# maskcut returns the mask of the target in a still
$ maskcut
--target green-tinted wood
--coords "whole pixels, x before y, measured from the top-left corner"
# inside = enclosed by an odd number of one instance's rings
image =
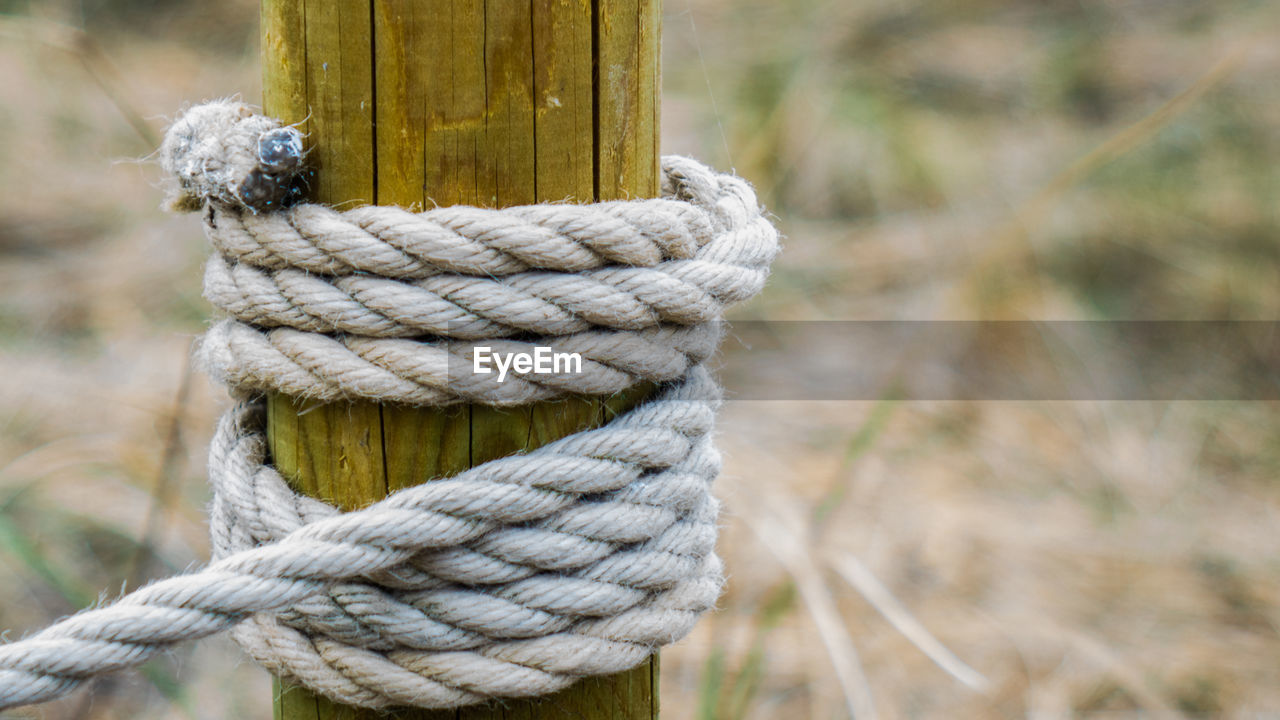
[[[531,5],[527,3],[492,0],[485,5],[485,84],[486,98],[485,139],[480,157],[478,179],[480,197],[486,205],[498,207],[528,204],[536,201],[535,149],[532,69],[537,60],[533,57]]]
[[[594,89],[592,28],[593,8],[589,0],[533,0],[533,102],[535,117],[534,137],[536,158],[537,201],[588,200],[594,197]]]
[[[306,55],[305,46],[299,39],[305,37],[305,27],[301,4],[284,0],[264,0],[261,4],[261,48],[264,71],[263,106],[282,118],[290,118],[292,123],[307,116],[307,88],[305,76]]]
[[[455,204],[501,206],[543,201],[584,201],[651,196],[657,193],[658,38],[661,4],[653,0],[534,0],[525,4],[501,0],[262,0],[265,111],[302,126],[318,172],[310,190],[316,201],[345,205],[373,202],[414,207]],[[573,432],[598,425],[642,399],[653,389],[645,384],[610,398],[577,398],[506,409],[478,406],[424,409],[366,403],[315,404],[277,395],[269,399],[268,432],[273,461],[298,489],[348,509],[364,506],[395,490],[515,452],[526,451]],[[397,711],[392,717],[419,720],[430,718],[654,718],[657,713],[657,657],[628,672],[586,680],[548,697],[448,711]],[[277,683],[275,717],[281,720],[387,717],[337,705],[299,688]]]
[[[290,121],[305,120],[304,129],[310,138],[308,161],[317,171],[313,190],[315,198],[326,198],[325,202],[356,204],[375,203],[376,155],[373,134],[375,111],[373,89],[371,0],[328,0],[323,2],[298,2],[303,5],[307,115]]]
[[[595,81],[597,137],[596,190],[599,197],[649,197],[657,194],[660,93],[647,91],[660,85],[660,61],[661,3],[654,0],[596,0],[595,28],[597,68]]]
[[[407,55],[415,49],[413,39],[421,36],[427,23],[435,21],[424,4],[413,2],[376,3],[374,7],[374,33],[378,43],[377,54],[382,63],[399,68],[399,73],[378,73],[376,93],[377,120],[376,135],[378,170],[382,181],[377,189],[377,203],[423,209],[426,175],[426,118],[431,68]]]

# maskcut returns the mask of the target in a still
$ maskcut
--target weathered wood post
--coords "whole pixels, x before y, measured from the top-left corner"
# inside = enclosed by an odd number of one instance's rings
[[[418,207],[454,204],[506,206],[546,201],[589,201],[657,195],[658,187],[659,0],[261,0],[265,112],[303,126],[317,173],[312,200],[345,206],[374,203]],[[582,398],[504,409],[479,406],[421,409],[361,402],[314,406],[283,395],[270,398],[268,435],[274,464],[301,490],[347,509],[364,506],[395,490],[541,444],[602,422],[648,392],[641,387],[614,398]],[[657,716],[657,657],[629,672],[585,681],[547,698],[451,711],[397,713],[396,718],[652,718]],[[275,718],[288,720],[382,717],[377,713],[342,707],[297,688],[281,687],[276,694]]]

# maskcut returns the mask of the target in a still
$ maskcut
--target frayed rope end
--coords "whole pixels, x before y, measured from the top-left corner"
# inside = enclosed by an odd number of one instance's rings
[[[296,180],[303,174],[305,153],[301,133],[295,128],[259,114],[246,104],[233,100],[222,100],[195,106],[183,113],[168,129],[160,149],[160,164],[178,181],[166,197],[163,208],[178,212],[199,211],[208,200],[256,212],[273,210],[283,206],[299,194]]]

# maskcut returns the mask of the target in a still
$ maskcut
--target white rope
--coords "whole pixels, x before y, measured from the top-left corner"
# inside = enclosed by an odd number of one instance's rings
[[[214,562],[203,570],[150,584],[111,605],[82,612],[21,641],[0,646],[0,708],[50,700],[98,674],[137,665],[175,643],[230,629],[241,646],[271,671],[340,702],[365,707],[453,707],[504,697],[546,694],[585,676],[620,672],[684,635],[717,598],[723,579],[714,549],[717,503],[709,491],[720,464],[710,437],[720,390],[700,365],[714,350],[723,309],[760,291],[778,242],[746,183],[680,158],[664,158],[663,200],[506,209],[442,208],[418,214],[375,206],[340,213],[315,205],[286,206],[302,148],[296,133],[231,101],[193,107],[169,130],[161,157],[180,182],[172,207],[205,209],[206,231],[218,253],[206,272],[206,296],[231,316],[213,326],[199,347],[208,368],[244,399],[223,417],[209,451]],[[601,427],[396,493],[369,507],[349,514],[293,491],[266,460],[262,390],[326,400],[357,397],[425,405],[467,401],[512,405],[574,393],[609,394],[643,379],[664,384],[657,396]],[[471,339],[503,352],[545,346],[583,356],[582,373],[516,373],[503,381],[470,372]]]

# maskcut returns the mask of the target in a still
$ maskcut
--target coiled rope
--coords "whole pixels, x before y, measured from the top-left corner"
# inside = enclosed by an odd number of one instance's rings
[[[548,694],[584,676],[622,672],[684,635],[717,598],[723,579],[715,548],[717,503],[709,490],[720,464],[710,437],[720,390],[700,364],[713,352],[724,307],[758,293],[779,244],[747,183],[683,158],[664,158],[662,199],[585,205],[543,205],[495,210],[453,206],[415,214],[387,206],[341,211],[307,203],[287,206],[301,168],[301,140],[296,131],[232,101],[192,107],[170,128],[160,155],[179,183],[171,207],[204,212],[206,233],[217,252],[206,271],[205,295],[229,316],[208,331],[198,351],[208,369],[242,399],[221,420],[210,450],[212,563],[202,570],[152,583],[110,605],[81,612],[23,640],[0,646],[0,708],[51,700],[102,673],[138,665],[171,645],[228,629],[247,652],[273,672],[347,705],[453,707],[493,698]],[[601,427],[396,493],[350,514],[295,492],[265,460],[264,390],[323,400],[359,398],[424,405],[470,402],[509,405],[577,393],[610,394],[643,379],[663,384],[657,396]],[[506,352],[541,346],[582,354],[581,373],[477,375],[470,372],[474,340]]]

